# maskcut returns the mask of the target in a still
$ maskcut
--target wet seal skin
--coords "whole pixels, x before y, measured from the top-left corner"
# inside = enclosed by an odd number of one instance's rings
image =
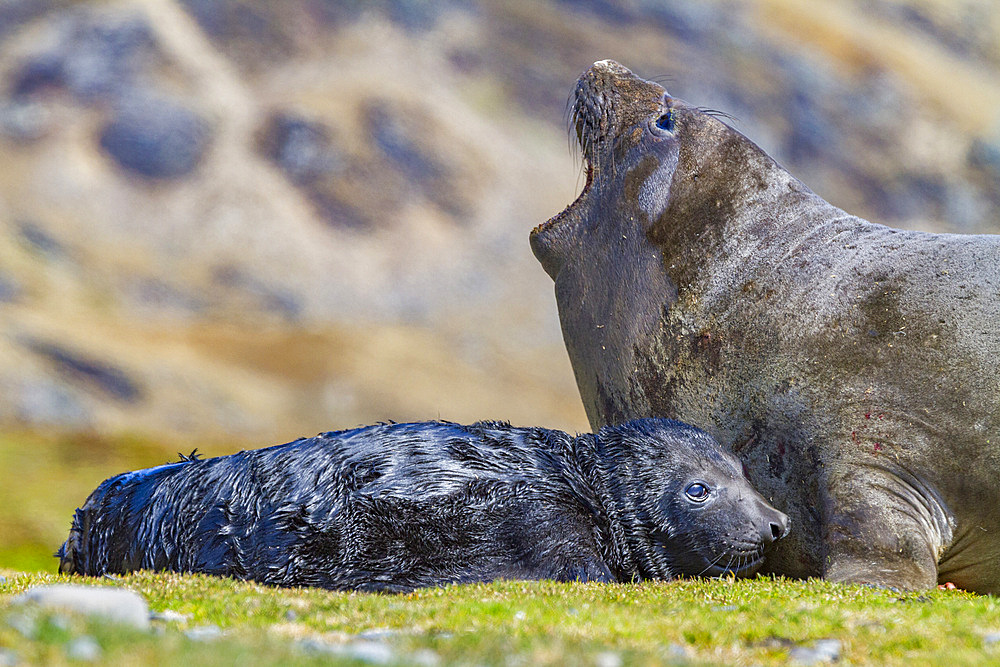
[[[628,422],[576,437],[543,428],[517,428],[501,422],[482,422],[467,426],[444,422],[386,424],[330,433],[273,447],[204,460],[186,456],[181,462],[119,475],[103,482],[76,513],[69,537],[60,551],[60,571],[94,576],[145,569],[208,573],[276,585],[395,592],[428,586],[499,579],[542,579],[619,582],[690,575],[753,574],[769,546],[789,531],[788,517],[772,507],[748,484],[738,460],[701,430],[672,420],[652,419]]]
[[[587,184],[575,203],[531,232],[531,247],[553,281],[564,337],[587,414],[594,428],[641,417],[671,417],[702,426],[746,463],[753,484],[778,508],[788,513],[795,530],[768,555],[763,571],[919,590],[947,580],[972,591],[1000,593],[1000,237],[924,233],[887,228],[850,215],[819,198],[744,136],[710,113],[683,102],[611,60],[595,63],[576,83],[573,121],[586,163]]]

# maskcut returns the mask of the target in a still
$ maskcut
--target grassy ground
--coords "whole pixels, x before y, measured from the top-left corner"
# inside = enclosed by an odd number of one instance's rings
[[[312,664],[330,660],[433,664],[527,665],[532,664],[785,664],[795,649],[822,639],[840,640],[840,661],[849,664],[1000,664],[1000,643],[993,634],[1000,630],[1000,606],[995,599],[959,592],[933,591],[904,594],[816,581],[756,580],[705,580],[637,585],[613,585],[504,582],[423,590],[401,596],[337,593],[319,590],[270,588],[211,577],[143,573],[115,580],[95,580],[86,583],[125,586],[143,594],[154,611],[172,610],[186,617],[179,621],[155,621],[151,632],[129,630],[60,614],[48,614],[10,603],[11,597],[33,584],[69,581],[69,577],[9,571],[0,587],[0,647],[30,664],[62,664],[75,637],[85,634],[97,640],[103,661],[113,664]],[[222,632],[211,640],[193,638],[192,629],[216,625]]]

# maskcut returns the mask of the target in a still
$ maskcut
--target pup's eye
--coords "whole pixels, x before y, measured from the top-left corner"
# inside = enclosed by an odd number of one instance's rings
[[[673,132],[675,125],[673,110],[668,110],[665,114],[661,115],[656,121],[656,125],[659,129],[664,130],[669,132]]]
[[[691,500],[695,502],[704,502],[708,497],[710,493],[710,489],[705,485],[701,483],[696,482],[689,485],[685,490],[685,495]]]

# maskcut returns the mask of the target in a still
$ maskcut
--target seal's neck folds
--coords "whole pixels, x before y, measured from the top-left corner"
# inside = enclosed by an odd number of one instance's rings
[[[597,436],[588,434],[577,438],[574,443],[574,459],[580,467],[580,474],[591,493],[588,500],[595,517],[595,524],[599,533],[596,537],[602,557],[617,580],[627,582],[649,579],[672,579],[674,574],[665,556],[657,546],[648,527],[640,519],[646,513],[636,505],[636,491],[625,488],[617,471],[621,462]]]

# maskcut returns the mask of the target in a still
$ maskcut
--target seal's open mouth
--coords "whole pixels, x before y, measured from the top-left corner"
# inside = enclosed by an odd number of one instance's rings
[[[592,190],[600,190],[601,186],[594,186],[595,181],[603,182],[605,172],[614,173],[614,160],[612,150],[621,122],[619,111],[623,94],[629,99],[639,94],[635,89],[655,86],[656,107],[663,91],[657,84],[651,84],[635,77],[628,69],[613,61],[606,60],[597,62],[578,79],[573,94],[573,104],[570,118],[570,129],[584,158],[586,181],[578,197],[561,212],[535,227],[530,234],[530,241],[533,252],[547,273],[555,279],[563,262],[576,246],[583,229],[594,222],[588,218],[588,201]]]
[[[601,94],[605,82],[596,82],[604,67],[612,67],[625,72],[629,71],[610,60],[597,63],[580,77],[573,92],[573,105],[569,119],[571,135],[575,135],[576,142],[582,152],[585,166],[586,181],[580,195],[569,205],[563,211],[537,226],[531,234],[536,234],[552,227],[567,217],[569,212],[585,197],[593,183],[599,145],[603,142],[603,134],[608,124],[606,116],[610,112],[608,96]]]
[[[572,209],[583,199],[588,192],[593,182],[594,176],[594,170],[590,161],[585,159],[586,172],[586,178],[584,186],[581,192],[573,202],[567,206],[564,210],[552,217],[536,226],[532,232],[532,236],[540,233],[556,225],[567,216]]]

